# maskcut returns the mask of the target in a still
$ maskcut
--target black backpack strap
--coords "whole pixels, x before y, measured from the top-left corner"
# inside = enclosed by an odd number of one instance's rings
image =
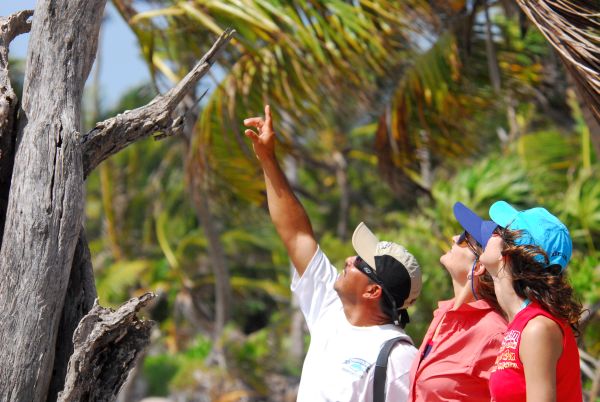
[[[375,367],[373,383],[373,402],[385,402],[385,390],[388,359],[392,349],[396,344],[398,342],[402,341],[413,344],[407,336],[400,336],[387,340],[383,345],[378,356]]]

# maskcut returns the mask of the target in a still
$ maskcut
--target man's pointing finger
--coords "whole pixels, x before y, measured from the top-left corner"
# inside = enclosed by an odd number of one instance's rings
[[[272,130],[272,119],[271,114],[270,107],[271,106],[267,105],[265,107],[265,123],[267,127],[267,128]]]

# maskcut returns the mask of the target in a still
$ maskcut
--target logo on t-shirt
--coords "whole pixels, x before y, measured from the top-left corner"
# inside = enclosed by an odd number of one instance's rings
[[[351,358],[343,362],[343,370],[355,376],[360,377],[365,372],[366,372],[370,365],[368,362],[363,359],[357,358]]]
[[[521,332],[514,330],[509,330],[506,334],[503,340],[498,356],[496,360],[495,365],[491,372],[493,372],[510,368],[518,369],[517,360],[517,348]]]

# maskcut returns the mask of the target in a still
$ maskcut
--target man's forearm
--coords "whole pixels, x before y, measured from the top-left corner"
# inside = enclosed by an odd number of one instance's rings
[[[262,161],[261,162],[265,180],[269,212],[274,225],[286,248],[291,259],[299,274],[302,275],[316,250],[317,245],[309,218],[304,208],[295,195],[275,156]]]

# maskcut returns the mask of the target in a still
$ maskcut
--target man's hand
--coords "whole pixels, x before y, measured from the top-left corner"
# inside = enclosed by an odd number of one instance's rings
[[[265,105],[265,118],[257,117],[248,118],[244,120],[244,125],[247,127],[255,127],[259,133],[251,129],[246,129],[244,134],[252,140],[254,151],[259,161],[264,161],[275,157],[275,135],[273,128],[271,114],[269,105]]]
[[[318,248],[313,232],[311,224],[306,212],[294,194],[275,156],[275,134],[273,130],[270,107],[265,105],[265,118],[259,117],[253,117],[244,120],[244,126],[249,127],[255,127],[256,131],[252,129],[245,130],[245,134],[252,140],[254,151],[259,160],[264,174],[269,212],[274,225],[286,248],[291,260],[301,277]]]

